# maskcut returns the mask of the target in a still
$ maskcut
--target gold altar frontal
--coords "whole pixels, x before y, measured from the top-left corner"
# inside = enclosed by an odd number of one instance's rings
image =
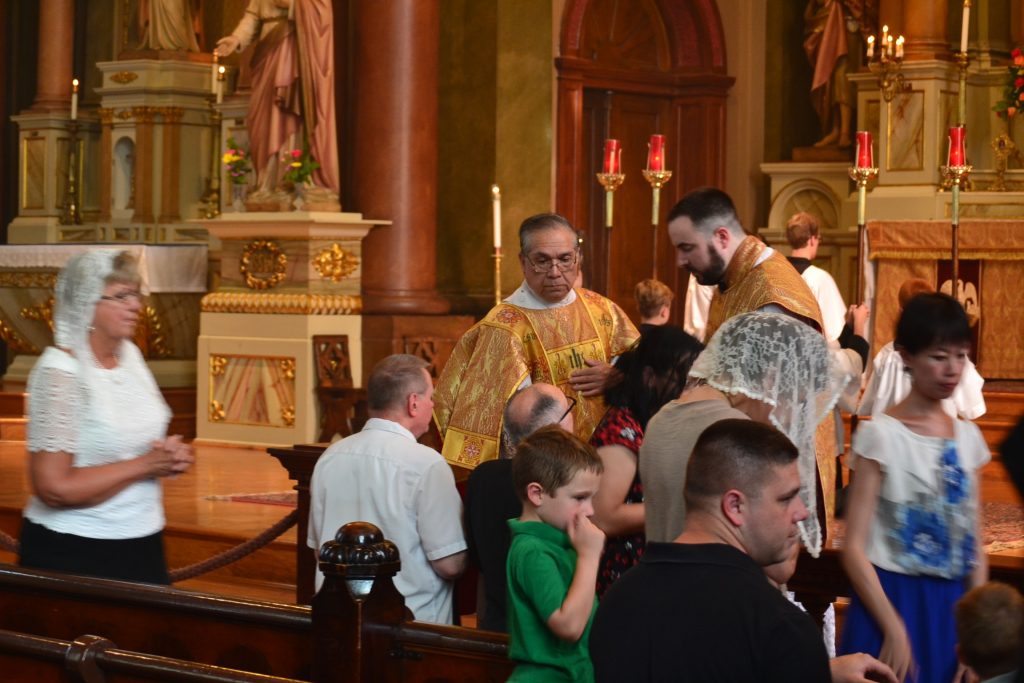
[[[958,293],[969,314],[977,315],[978,372],[987,379],[1024,379],[1024,302],[1019,289],[1024,281],[1024,220],[961,220],[959,231],[959,257],[961,265]],[[900,286],[907,278],[923,278],[945,292],[951,293],[950,275],[940,264],[951,259],[951,224],[947,221],[873,221],[868,223],[869,258],[875,266],[875,298],[872,316],[872,349],[876,350],[892,340],[899,311],[897,295]],[[966,268],[973,261],[977,267]]]
[[[361,384],[362,303],[360,293],[362,265],[361,241],[372,227],[386,222],[363,220],[361,214],[326,212],[231,213],[201,223],[222,245],[218,288],[202,299],[197,357],[197,438],[211,441],[242,444],[287,445],[316,441],[319,433],[316,363],[312,340],[313,335],[348,335],[353,382]]]

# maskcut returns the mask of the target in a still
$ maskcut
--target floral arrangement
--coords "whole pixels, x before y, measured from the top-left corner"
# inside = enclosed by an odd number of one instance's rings
[[[1008,66],[1009,75],[1003,97],[993,108],[997,115],[1004,118],[1010,118],[1015,116],[1020,108],[1024,106],[1024,54],[1020,48],[1015,48],[1011,53],[1012,63]]]
[[[232,136],[227,139],[228,148],[222,158],[223,163],[227,168],[232,184],[239,185],[244,185],[248,183],[248,176],[252,169],[251,163],[247,152],[239,147]]]
[[[307,148],[301,149],[294,149],[282,155],[281,162],[287,164],[288,170],[284,175],[284,180],[299,185],[306,184],[315,169],[320,168],[320,164],[310,155]]]

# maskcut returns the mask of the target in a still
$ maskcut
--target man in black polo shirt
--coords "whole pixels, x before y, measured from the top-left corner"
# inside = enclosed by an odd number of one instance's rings
[[[672,543],[649,543],[640,564],[622,576],[601,600],[592,628],[590,648],[597,681],[803,681],[863,680],[867,670],[874,674],[876,661],[861,654],[840,663],[841,671],[832,671],[822,638],[812,620],[769,584],[762,567],[789,561],[799,541],[798,524],[809,515],[801,499],[796,447],[773,427],[747,420],[729,419],[714,424],[699,437],[688,465],[684,492],[686,512],[684,532]],[[860,664],[858,678],[842,665]],[[890,680],[881,667],[879,680]]]

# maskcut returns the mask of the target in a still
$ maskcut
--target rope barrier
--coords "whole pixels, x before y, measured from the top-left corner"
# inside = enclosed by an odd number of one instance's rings
[[[172,583],[183,581],[228,565],[262,548],[272,542],[297,523],[298,517],[298,509],[292,511],[282,519],[255,537],[204,560],[187,566],[172,570],[170,574]],[[19,540],[0,530],[0,547],[11,552],[20,553]]]

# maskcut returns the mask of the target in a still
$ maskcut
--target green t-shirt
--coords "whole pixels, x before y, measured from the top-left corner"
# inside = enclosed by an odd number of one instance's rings
[[[594,681],[594,673],[587,646],[590,630],[597,604],[596,599],[583,635],[577,642],[571,643],[560,639],[549,630],[547,622],[551,615],[560,608],[566,596],[575,571],[577,556],[566,533],[542,522],[523,522],[513,519],[508,521],[512,539],[507,561],[509,657],[518,664],[509,682]]]

